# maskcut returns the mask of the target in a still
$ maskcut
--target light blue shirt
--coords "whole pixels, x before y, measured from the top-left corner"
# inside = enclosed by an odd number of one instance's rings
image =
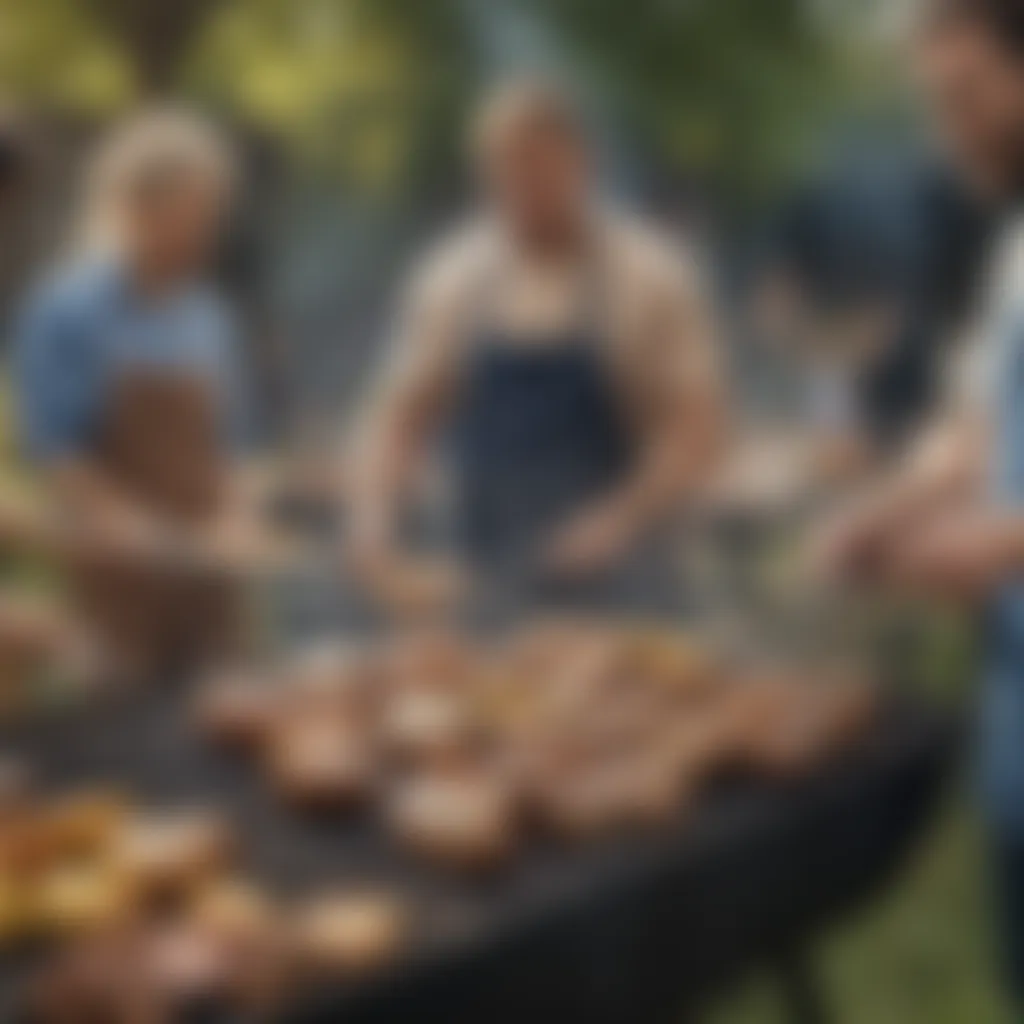
[[[66,269],[44,283],[27,307],[17,328],[14,347],[14,369],[20,439],[31,459],[43,462],[88,451],[95,440],[111,390],[121,374],[134,368],[161,369],[194,373],[208,381],[220,409],[224,444],[237,445],[245,434],[245,404],[238,363],[236,328],[228,309],[211,288],[191,284],[158,299],[148,300],[134,291],[124,271],[113,261],[91,260]]]
[[[1010,580],[995,597],[989,611],[986,652],[986,678],[981,711],[981,746],[982,778],[987,810],[994,825],[1004,832],[1024,840],[1024,580]],[[1012,294],[994,324],[996,352],[992,410],[994,422],[994,475],[991,497],[1002,507],[1024,514],[1024,294]]]

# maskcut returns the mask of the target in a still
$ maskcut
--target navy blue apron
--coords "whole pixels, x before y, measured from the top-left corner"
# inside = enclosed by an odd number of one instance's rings
[[[494,272],[482,287],[452,427],[450,454],[455,496],[457,533],[465,553],[478,568],[498,578],[527,584],[532,596],[575,603],[607,603],[614,591],[623,591],[623,576],[636,576],[637,562],[572,586],[542,576],[541,561],[545,547],[572,516],[619,487],[634,464],[634,442],[606,363],[607,348],[602,328],[600,274],[592,266],[575,322],[550,336],[521,338],[495,323],[493,301],[502,276]]]

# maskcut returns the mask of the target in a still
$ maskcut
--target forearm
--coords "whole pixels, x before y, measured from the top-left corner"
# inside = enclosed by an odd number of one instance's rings
[[[722,451],[728,416],[727,393],[719,357],[717,331],[704,289],[690,263],[678,267],[671,265],[664,293],[652,294],[650,317],[643,331],[642,347],[633,352],[623,383],[635,413],[641,439],[640,456],[622,498],[641,524],[657,521],[676,510],[697,490],[704,486]]]
[[[1019,577],[1024,573],[1024,511],[1017,511],[1004,516],[997,527],[1000,533],[999,547],[1002,554],[1005,571],[1008,576]]]
[[[628,478],[615,499],[623,507],[623,511],[641,527],[661,521],[685,504],[686,499],[705,484],[722,452],[724,433],[724,411],[720,401],[688,402],[685,415],[677,416],[654,431],[642,446],[636,469]]]
[[[673,443],[657,445],[641,456],[639,465],[612,497],[611,502],[639,530],[663,521],[683,505],[687,496],[694,491],[707,472],[710,462],[705,451],[693,445],[679,446]]]
[[[378,435],[376,441],[355,462],[349,488],[351,520],[346,551],[349,565],[372,596],[391,614],[416,615],[450,607],[462,591],[462,575],[446,564],[424,561],[401,549],[400,515],[422,462],[425,441],[423,433],[411,434],[397,431]]]
[[[349,488],[352,539],[357,548],[374,551],[393,546],[398,542],[400,510],[408,496],[422,449],[412,435],[398,423],[385,428],[370,440],[356,460]]]
[[[897,530],[913,524],[922,517],[931,517],[957,503],[967,501],[981,493],[982,461],[976,438],[958,426],[943,424],[931,430],[908,456],[908,461],[893,475],[864,496],[860,503],[861,509],[886,527]]]
[[[267,463],[254,456],[235,459],[224,471],[217,504],[213,514],[214,519],[260,518],[273,493],[275,477]]]
[[[0,500],[0,545],[5,551],[31,555],[50,555],[54,544],[55,528],[47,509],[33,500],[20,500],[15,496],[5,495]]]
[[[154,512],[135,499],[99,467],[87,458],[73,457],[58,461],[46,470],[45,477],[60,517],[78,527],[89,529],[125,522],[150,524],[155,530],[162,525]]]
[[[461,284],[454,298],[429,282],[419,284],[403,302],[404,311],[385,370],[374,389],[347,475],[346,492],[350,513],[350,535],[356,555],[363,549],[378,551],[397,542],[401,509],[415,483],[426,452],[445,417],[461,364],[462,308],[466,299]]]

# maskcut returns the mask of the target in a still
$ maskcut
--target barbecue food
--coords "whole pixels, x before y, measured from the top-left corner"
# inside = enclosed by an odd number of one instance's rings
[[[44,1024],[81,1024],[86,1021],[107,1024],[142,1024],[197,1019],[234,1019],[233,1011],[268,1010],[273,1003],[266,977],[249,978],[250,970],[257,966],[273,979],[277,970],[241,956],[215,933],[184,919],[118,929],[76,943],[40,974],[30,1003],[32,1019]]]
[[[293,661],[279,677],[271,713],[239,682],[230,677],[202,704],[209,733],[219,741],[244,743],[264,733],[264,765],[271,783],[295,808],[339,813],[365,800],[391,781],[384,809],[395,836],[408,848],[437,863],[469,871],[498,864],[514,849],[523,823],[537,822],[562,836],[587,837],[673,818],[714,777],[739,770],[769,778],[784,778],[810,770],[852,742],[868,724],[873,705],[868,688],[840,678],[824,686],[805,669],[764,666],[730,671],[700,643],[661,626],[565,618],[547,620],[496,643],[482,644],[445,629],[421,630],[382,646],[362,650],[334,643],[318,644]]]
[[[831,680],[823,685],[827,714],[827,731],[831,743],[835,749],[847,747],[870,727],[878,710],[879,698],[877,688],[864,679],[854,676]]]
[[[874,710],[874,695],[871,688],[855,681],[843,682],[824,680],[810,690],[804,708],[793,712],[790,720],[781,724],[776,735],[776,759],[783,772],[789,771],[795,773],[806,770],[843,753],[868,725]]]
[[[580,771],[564,776],[557,776],[547,780],[538,787],[533,799],[533,806],[537,819],[545,829],[562,838],[574,841],[589,839],[608,833],[620,825],[623,817],[621,795],[617,779],[606,773]]]
[[[679,774],[684,788],[688,792],[725,773],[736,763],[738,744],[735,725],[726,707],[714,706],[699,714],[668,723],[659,741],[663,755]]]
[[[593,841],[625,831],[677,823],[711,778],[730,768],[782,781],[807,772],[847,748],[869,725],[877,704],[876,691],[853,679],[762,666],[729,676],[694,643],[657,628],[560,621],[501,645],[484,646],[445,632],[422,633],[389,649],[316,645],[264,686],[242,667],[215,676],[196,703],[196,723],[212,743],[259,753],[255,761],[279,795],[298,809],[339,813],[377,796],[391,835],[411,854],[436,866],[486,879],[517,853],[528,829],[573,841]],[[308,899],[280,919],[278,901],[253,882],[230,876],[232,836],[218,816],[195,812],[136,815],[119,794],[96,789],[33,808],[16,765],[8,787],[0,770],[0,944],[57,940],[66,952],[47,973],[39,1007],[42,1024],[166,1022],[197,1008],[225,1007],[247,1020],[274,1004],[288,983],[309,973],[353,978],[385,966],[413,932],[410,908],[390,893],[341,892]]]
[[[397,689],[411,688],[447,691],[459,691],[472,684],[479,666],[473,649],[462,637],[443,630],[427,630],[412,633],[393,644],[385,666]]]
[[[273,933],[275,921],[275,907],[270,897],[254,884],[238,880],[220,879],[203,888],[197,895],[191,908],[191,917],[199,927],[232,944],[247,944],[264,940]]]
[[[97,790],[73,795],[39,807],[33,807],[27,801],[0,820],[0,873],[23,879],[36,876],[50,868],[56,861],[91,856],[105,847],[126,819],[129,805],[119,793]]]
[[[626,823],[640,826],[664,824],[673,820],[691,799],[696,787],[696,777],[681,770],[673,751],[655,746],[644,755],[635,759],[626,771],[622,784],[624,808],[623,812]]]
[[[636,675],[650,679],[656,686],[681,699],[691,701],[703,698],[714,688],[719,679],[715,666],[706,649],[700,645],[683,639],[666,629],[649,628],[637,631],[629,641],[631,667]]]
[[[541,825],[558,837],[575,841],[590,840],[633,826],[666,822],[681,808],[685,789],[682,776],[670,759],[659,750],[652,750],[641,756],[636,754],[586,761],[561,773],[555,772],[541,778],[533,791],[532,808]]]
[[[736,737],[742,763],[757,774],[783,778],[804,774],[841,751],[860,735],[869,722],[875,706],[874,690],[858,681],[814,681],[799,675],[771,675],[747,684],[734,698]]]
[[[217,677],[210,681],[200,695],[197,705],[196,716],[200,729],[218,745],[245,751],[256,749],[262,744],[270,729],[279,703],[274,692],[267,686],[252,679],[249,672],[235,671]]]
[[[303,810],[335,810],[350,807],[366,799],[373,785],[375,764],[366,740],[343,722],[328,718],[304,718],[294,722],[286,722],[270,744],[267,764],[274,787],[290,805]]]
[[[28,766],[19,761],[8,759],[0,760],[0,828],[6,823],[21,817],[27,812],[32,791],[32,776]]]
[[[93,855],[109,842],[128,817],[130,806],[126,798],[115,791],[94,790],[67,797],[59,801],[45,812],[41,827],[54,854],[63,857],[79,857]]]
[[[606,696],[602,701],[593,702],[577,709],[570,727],[580,743],[590,750],[599,754],[603,752],[614,755],[628,749],[648,747],[665,718],[665,711],[657,693],[638,688]]]
[[[83,933],[96,933],[124,923],[139,909],[133,888],[129,881],[106,865],[86,863],[59,867],[44,877],[32,900],[35,926],[43,935],[64,937]]]
[[[382,967],[392,959],[407,939],[410,927],[409,912],[405,904],[390,893],[353,893],[324,894],[314,898],[297,913],[293,928],[295,942],[301,961],[311,969],[320,972],[362,975]]]
[[[172,923],[153,929],[144,936],[139,949],[139,970],[154,1004],[162,1009],[170,1021],[186,1018],[190,1012],[229,1005],[236,983],[237,963],[227,945],[215,934],[188,921]]]
[[[230,862],[231,836],[223,822],[215,815],[196,812],[138,816],[124,797],[114,791],[92,790],[65,797],[6,821],[0,829],[0,943],[13,943],[24,937],[62,939],[82,933],[96,934],[144,917],[155,906],[172,905],[221,871]]]
[[[381,733],[386,749],[400,760],[415,762],[455,757],[473,746],[478,736],[477,724],[465,699],[453,694],[428,690],[413,690],[395,695],[383,710],[381,725]]]
[[[0,830],[0,876],[21,882],[35,877],[45,871],[53,862],[54,850],[45,829],[41,825],[39,815],[30,813],[5,823]]]
[[[77,943],[41,972],[32,988],[29,1001],[32,1019],[42,1024],[81,1024],[85,1021],[101,1021],[107,1024],[134,1024],[165,1019],[148,982],[139,968],[140,936],[133,931],[125,931]]]
[[[440,864],[468,870],[483,870],[497,866],[512,853],[517,839],[517,829],[515,800],[506,781],[497,773],[461,769],[426,771],[403,783],[396,792],[389,810],[389,820],[396,836],[409,848]]]
[[[183,898],[225,867],[231,859],[233,841],[230,831],[218,816],[200,812],[144,816],[129,822],[113,840],[110,854],[111,866],[147,901]]]
[[[358,648],[333,642],[321,641],[303,650],[299,656],[286,666],[280,675],[284,709],[302,715],[331,715],[362,721],[373,707],[376,667],[372,658]]]
[[[27,937],[32,927],[32,907],[25,888],[17,879],[0,872],[0,946],[6,949]]]

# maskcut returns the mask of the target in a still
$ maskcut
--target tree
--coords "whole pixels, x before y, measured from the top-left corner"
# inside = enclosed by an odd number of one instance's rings
[[[71,0],[0,0],[0,96],[19,104],[30,103],[87,113],[105,112],[125,105],[132,93],[132,67],[115,40],[106,35],[83,5]]]
[[[177,0],[173,2],[141,3],[136,0],[81,0],[82,5],[112,38],[116,40],[133,68],[137,86],[146,96],[167,93],[172,87],[183,59],[206,22],[214,13],[221,0]]]
[[[697,173],[735,195],[769,189],[803,152],[807,141],[849,96],[885,84],[889,76],[867,54],[880,53],[877,31],[906,0],[578,0],[76,0],[0,0],[0,90],[55,105],[100,112],[121,109],[141,95],[168,94],[194,98],[271,132],[308,164],[357,188],[398,189],[450,170],[458,154],[456,134],[461,110],[489,70],[539,65],[582,76],[601,93],[598,106],[615,111],[628,130],[618,144],[627,150],[641,139],[653,160],[675,172]]]
[[[358,188],[394,188],[422,177],[429,168],[450,159],[457,110],[468,91],[467,51],[453,3],[443,0],[227,0],[185,68],[184,85],[190,93],[276,133],[302,160]]]
[[[525,0],[557,29],[563,41],[594,77],[614,84],[630,121],[638,125],[669,166],[704,175],[725,190],[748,195],[773,188],[803,155],[824,124],[870,81],[889,84],[874,65],[864,74],[862,45],[869,30],[868,5],[859,0],[641,0],[626,5],[616,0]],[[885,5],[872,1],[876,15]]]

